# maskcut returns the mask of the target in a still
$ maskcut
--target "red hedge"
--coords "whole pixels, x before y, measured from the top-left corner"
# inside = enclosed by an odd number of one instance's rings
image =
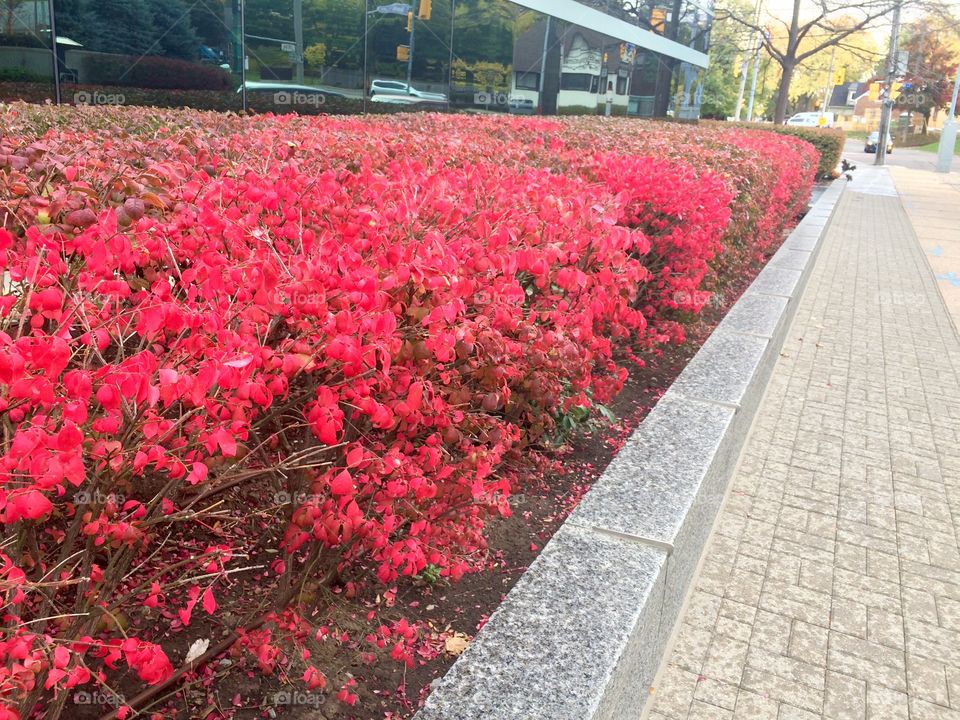
[[[205,614],[217,614],[233,570],[250,562],[255,539],[186,523],[222,492],[238,486],[258,511],[291,499],[274,528],[279,546],[256,585],[274,588],[281,607],[304,576],[361,579],[368,570],[384,583],[430,571],[457,578],[480,561],[485,517],[509,511],[508,498],[566,413],[605,402],[620,390],[627,373],[617,358],[683,339],[683,322],[789,227],[809,195],[817,154],[803,142],[771,134],[625,122],[423,116],[382,119],[241,118],[199,114],[98,108],[69,111],[14,106],[1,114],[8,131],[0,141],[0,191],[7,199],[0,229],[0,269],[7,273],[0,305],[0,407],[7,427],[0,463],[0,514],[9,538],[0,574],[8,610],[0,650],[0,695],[24,713],[38,697],[105,680],[121,659],[147,684],[162,683],[174,670],[160,643],[164,628],[187,626],[199,601]],[[260,630],[240,634],[264,671],[293,662]],[[144,604],[165,618],[121,635],[97,608],[135,615]],[[187,560],[159,551],[170,534],[200,548]],[[404,625],[393,656],[405,660],[414,631]],[[309,663],[303,677],[314,687],[327,681]],[[155,551],[151,572],[127,573]],[[24,623],[62,613],[56,622]]]

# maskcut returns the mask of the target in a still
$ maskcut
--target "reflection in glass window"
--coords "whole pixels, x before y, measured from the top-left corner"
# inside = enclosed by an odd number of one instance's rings
[[[591,88],[591,81],[593,77],[589,74],[583,73],[563,73],[561,77],[561,90],[570,90],[590,92]]]
[[[616,85],[616,93],[619,95],[626,95],[628,87],[628,77],[625,70],[620,70],[618,74]]]
[[[464,0],[400,3],[366,0],[201,0],[53,0],[60,40],[57,50],[61,81],[78,92],[85,86],[122,89],[128,104],[184,103],[207,109],[237,109],[242,91],[258,100],[249,106],[255,111],[332,113],[395,110],[399,106],[429,109],[438,101],[460,109],[481,104],[486,112],[591,113],[610,91],[615,114],[698,113],[700,79],[669,54],[661,56],[602,33],[603,23],[586,28],[508,0]],[[52,75],[47,0],[0,0],[0,76],[6,83],[37,86],[38,98],[47,94]],[[704,52],[708,49],[713,0],[649,0],[611,3],[604,0],[580,0],[595,9]],[[403,102],[381,96],[371,107],[370,100],[384,90],[409,96]],[[245,43],[239,31],[240,7],[245,8]]]
[[[530,72],[516,72],[516,88],[526,90],[539,90],[540,73]]]

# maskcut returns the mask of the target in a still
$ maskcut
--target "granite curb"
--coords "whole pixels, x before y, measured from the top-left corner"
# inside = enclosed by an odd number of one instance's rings
[[[737,302],[501,604],[467,650],[436,685],[415,720],[620,720],[640,717],[654,677],[681,609],[755,414],[845,182],[832,183]]]

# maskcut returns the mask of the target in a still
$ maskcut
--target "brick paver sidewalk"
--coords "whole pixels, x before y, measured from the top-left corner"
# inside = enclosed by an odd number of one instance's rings
[[[909,168],[891,167],[890,171],[928,261],[935,275],[937,284],[955,324],[960,327],[960,173],[942,174]]]
[[[862,168],[840,202],[768,389],[673,648],[653,693],[652,720],[735,718],[797,720],[802,718],[960,720],[960,342],[907,216],[885,169]]]

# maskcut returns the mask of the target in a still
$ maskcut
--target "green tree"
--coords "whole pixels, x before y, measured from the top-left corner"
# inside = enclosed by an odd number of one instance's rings
[[[87,0],[54,0],[54,5],[56,16],[56,22],[58,35],[68,37],[82,43],[85,41],[91,20],[87,7]]]
[[[84,14],[84,25],[78,29],[79,40],[87,49],[99,52],[133,55],[156,54],[156,43],[158,36],[154,23],[153,15],[146,0],[96,0],[96,2],[87,2]]]
[[[486,61],[512,66],[515,33],[517,22],[523,11],[519,6],[500,0],[458,0],[454,20],[454,55],[468,64]]]
[[[211,47],[223,48],[229,42],[232,32],[239,32],[239,27],[232,29],[226,24],[226,9],[233,0],[205,0],[191,6],[191,23],[194,29],[202,43]],[[237,24],[238,18],[234,18],[234,24]]]
[[[327,50],[325,43],[316,43],[306,48],[304,52],[305,60],[309,66],[317,68],[322,67],[326,61]]]
[[[201,42],[223,47],[229,34],[224,26],[224,0],[207,0],[198,4],[183,0],[54,0],[58,34],[78,41],[89,51],[134,55],[156,55],[186,59],[195,59]],[[197,31],[197,22],[204,26],[203,34]]]
[[[191,8],[182,0],[147,0],[147,6],[152,16],[157,45],[153,49],[150,54],[154,54],[185,59],[193,59],[197,58],[200,41],[192,23]]]
[[[306,0],[304,8],[304,20],[306,45],[321,43],[326,47],[325,65],[342,69],[358,70],[363,67],[364,37],[364,0]]]
[[[702,117],[723,119],[734,114],[739,85],[739,75],[744,61],[751,58],[752,33],[730,17],[732,13],[748,12],[749,0],[727,0],[718,4],[719,19],[713,24],[709,50],[710,64],[704,75],[701,113]],[[752,68],[746,70],[751,73]]]

